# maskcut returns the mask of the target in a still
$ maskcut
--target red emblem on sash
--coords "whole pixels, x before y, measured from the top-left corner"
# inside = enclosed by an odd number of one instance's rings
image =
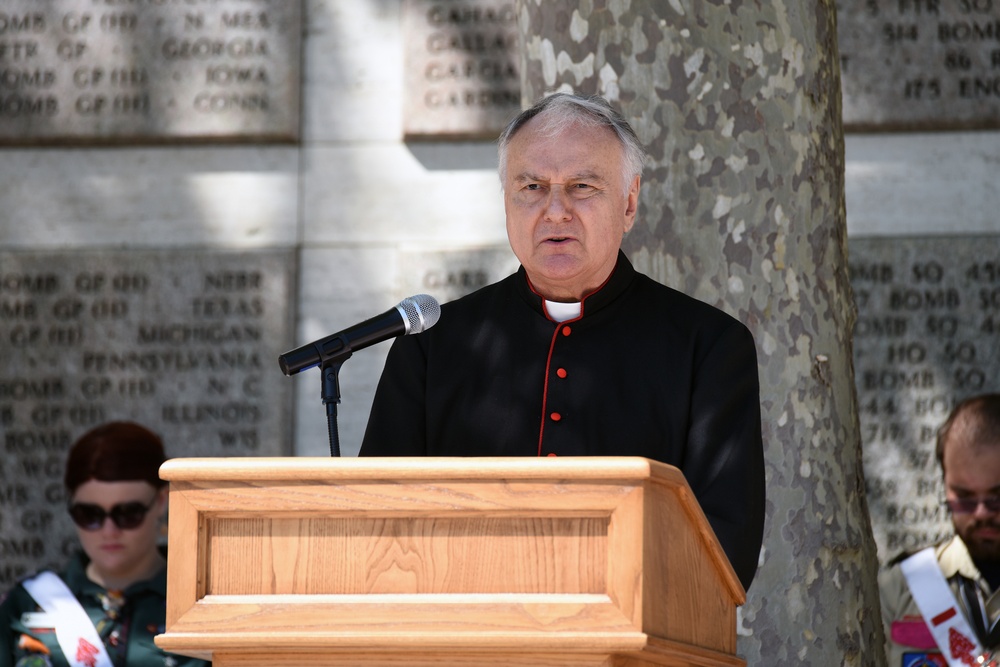
[[[974,644],[967,638],[954,628],[949,628],[949,650],[953,658],[959,659],[962,663],[971,667],[976,667],[977,663],[974,654]]]
[[[96,656],[98,653],[98,649],[90,643],[84,639],[80,637],[77,649],[76,657],[76,661],[84,664],[88,667],[95,667],[96,663]]]

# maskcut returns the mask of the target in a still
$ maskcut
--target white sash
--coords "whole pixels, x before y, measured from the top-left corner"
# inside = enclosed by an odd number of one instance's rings
[[[103,643],[88,615],[76,598],[60,577],[53,573],[45,571],[21,583],[29,594],[53,621],[56,638],[70,667],[112,667],[112,663]]]
[[[985,653],[962,612],[938,564],[934,547],[915,553],[900,564],[913,598],[941,652],[951,667],[963,667],[979,664],[974,660]]]

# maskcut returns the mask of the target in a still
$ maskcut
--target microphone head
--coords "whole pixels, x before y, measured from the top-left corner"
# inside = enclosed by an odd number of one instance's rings
[[[405,320],[406,334],[416,334],[422,332],[436,324],[440,317],[440,305],[434,297],[424,294],[418,294],[402,300],[396,307]]]

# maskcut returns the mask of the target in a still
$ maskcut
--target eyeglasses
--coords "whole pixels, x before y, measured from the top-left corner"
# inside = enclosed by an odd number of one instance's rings
[[[105,519],[110,517],[112,521],[119,529],[126,530],[136,529],[142,524],[148,511],[155,505],[157,499],[155,495],[151,502],[147,505],[137,501],[115,504],[109,512],[99,505],[84,503],[72,503],[68,508],[69,513],[75,524],[83,530],[92,531],[99,530],[104,524]]]
[[[981,503],[989,512],[994,513],[1000,512],[1000,496],[988,496],[981,498],[968,498],[948,499],[944,501],[953,514],[970,514],[975,512]]]

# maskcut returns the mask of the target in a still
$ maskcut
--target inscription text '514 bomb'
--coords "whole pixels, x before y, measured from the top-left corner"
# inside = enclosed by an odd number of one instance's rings
[[[900,129],[1000,127],[1000,0],[855,0],[838,3],[839,40],[842,63],[845,126],[849,128],[896,128]]]

